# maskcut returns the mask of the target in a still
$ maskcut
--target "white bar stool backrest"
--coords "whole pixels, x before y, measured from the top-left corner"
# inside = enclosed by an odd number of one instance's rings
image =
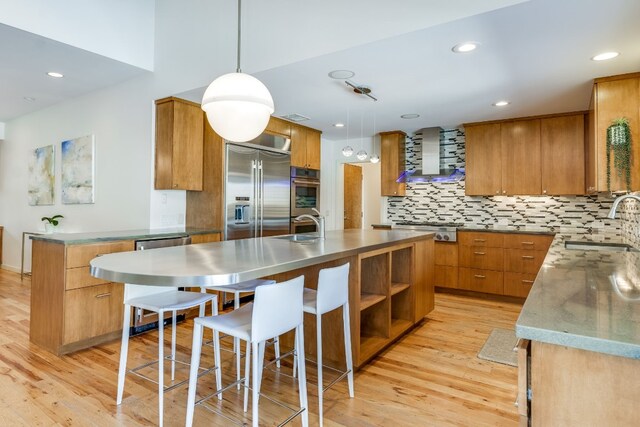
[[[253,343],[267,340],[296,328],[303,322],[303,299],[304,277],[303,275],[290,280],[270,285],[264,285],[256,288],[252,316],[252,333],[251,339]]]
[[[135,298],[159,294],[163,293],[177,290],[177,287],[165,286],[151,286],[131,284],[126,284],[124,291],[124,299],[125,303],[130,300]]]
[[[316,307],[317,313],[327,313],[343,305],[348,302],[349,294],[349,285],[348,287],[350,263],[345,264],[337,267],[320,269],[318,281]]]

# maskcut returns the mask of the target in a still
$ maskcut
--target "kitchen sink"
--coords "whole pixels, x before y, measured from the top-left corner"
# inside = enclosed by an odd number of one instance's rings
[[[287,235],[275,237],[275,239],[286,240],[293,242],[300,243],[314,243],[319,240],[320,240],[318,236],[314,235],[298,234],[294,234],[292,235]]]
[[[627,252],[636,252],[639,251],[632,246],[627,244],[619,243],[586,242],[582,241],[565,241],[565,248],[570,250],[593,251]]]

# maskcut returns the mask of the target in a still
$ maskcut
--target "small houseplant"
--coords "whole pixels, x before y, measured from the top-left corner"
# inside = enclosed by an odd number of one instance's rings
[[[624,118],[618,118],[613,121],[611,125],[607,128],[606,148],[607,174],[607,190],[611,192],[611,162],[610,164],[611,151],[613,151],[614,157],[614,167],[619,178],[624,177],[627,191],[631,191],[631,134],[628,119]]]
[[[58,214],[51,217],[42,217],[41,220],[46,223],[45,224],[45,231],[48,233],[52,233],[55,229],[59,223],[59,219],[65,218],[63,216],[63,215]]]

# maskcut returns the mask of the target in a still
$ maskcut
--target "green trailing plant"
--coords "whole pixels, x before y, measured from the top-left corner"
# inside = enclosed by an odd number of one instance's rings
[[[621,178],[624,177],[627,191],[631,191],[631,134],[628,119],[624,118],[614,119],[611,125],[607,128],[606,149],[606,157],[607,167],[606,171],[607,179],[607,190],[611,192],[611,164],[610,159],[612,150],[614,155],[614,166],[617,176]]]
[[[59,220],[57,219],[61,219],[64,218],[63,215],[58,214],[51,217],[42,217],[41,220],[44,221],[45,221],[55,227],[56,226],[59,224]]]

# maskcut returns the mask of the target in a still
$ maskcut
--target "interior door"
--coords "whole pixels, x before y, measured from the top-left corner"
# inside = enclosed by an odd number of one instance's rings
[[[363,178],[362,169],[360,166],[349,164],[344,164],[344,222],[343,229],[362,229],[362,186]]]

